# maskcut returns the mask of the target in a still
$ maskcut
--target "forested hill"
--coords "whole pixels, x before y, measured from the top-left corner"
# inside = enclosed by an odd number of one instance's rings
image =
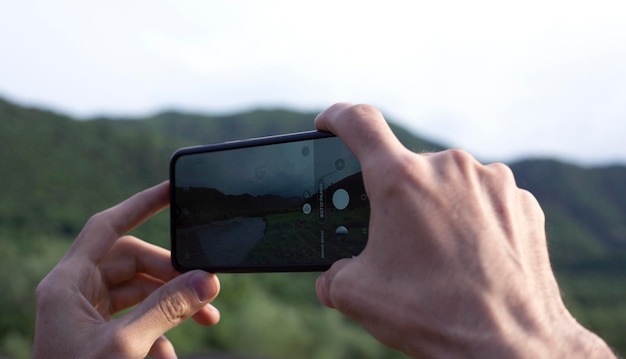
[[[2,206],[0,206],[0,230],[12,229],[43,231],[71,236],[83,225],[86,213],[91,213],[111,204],[140,189],[167,179],[169,157],[179,147],[314,129],[313,125],[314,113],[299,113],[283,110],[262,110],[227,116],[211,116],[166,112],[143,119],[98,119],[78,121],[45,110],[24,108],[0,99],[0,159],[2,166],[0,186],[3,190]],[[412,136],[403,129],[395,128],[396,132],[409,148],[436,150],[441,147]],[[38,221],[37,226],[31,226],[34,218]]]
[[[261,110],[225,116],[219,116],[166,112],[140,119],[100,118],[80,121],[42,109],[24,107],[0,99],[0,264],[0,302],[4,313],[0,319],[0,358],[4,353],[16,358],[27,357],[33,328],[33,295],[35,285],[56,262],[91,214],[116,203],[131,194],[167,178],[169,157],[175,149],[185,146],[313,129],[314,113],[301,113],[284,110]],[[602,335],[622,353],[626,353],[626,340],[622,338],[626,322],[626,222],[626,166],[583,168],[553,160],[527,160],[510,164],[520,186],[534,192],[546,212],[551,255],[568,305],[582,322]],[[210,334],[185,327],[172,334],[171,340],[184,342],[189,351],[216,349],[242,352],[241,345],[271,358],[294,357],[331,357],[320,348],[306,345],[305,336],[317,335],[335,350],[337,357],[389,357],[393,355],[373,342],[358,328],[338,317],[321,316],[312,290],[294,283],[294,275],[260,276],[261,280],[248,280],[252,275],[226,276],[219,301],[225,318]],[[286,303],[298,309],[291,325],[264,317],[267,327],[284,329],[268,331],[256,324],[258,332],[246,325],[247,304],[240,299],[241,294],[256,296],[255,306],[266,304],[265,311]],[[138,231],[138,235],[162,245],[168,245],[167,221],[164,213]],[[394,125],[394,131],[408,147],[418,152],[440,150],[443,146],[417,137]],[[287,335],[290,343],[301,343],[300,347],[278,347],[283,341],[272,336]],[[298,274],[296,278],[311,278],[305,274]]]
[[[540,201],[554,222],[549,223],[549,230],[558,231],[557,225],[566,225],[560,221],[571,220],[569,224],[571,233],[567,234],[554,233],[556,239],[565,240],[570,243],[575,240],[585,258],[600,257],[608,251],[626,249],[626,166],[612,166],[593,168],[583,168],[552,160],[527,160],[512,164],[519,185],[529,189]],[[575,254],[563,252],[563,256]]]

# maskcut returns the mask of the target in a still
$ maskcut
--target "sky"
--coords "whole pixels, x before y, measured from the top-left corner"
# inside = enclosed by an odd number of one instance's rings
[[[21,104],[41,106],[81,118],[99,116],[143,116],[167,109],[214,114],[224,114],[259,108],[283,107],[303,111],[320,111],[336,102],[369,103],[379,108],[390,121],[446,146],[463,148],[484,161],[509,161],[525,157],[553,157],[587,165],[626,163],[626,25],[626,4],[623,0],[565,1],[324,1],[201,1],[117,0],[19,1],[0,0],[0,96]]]

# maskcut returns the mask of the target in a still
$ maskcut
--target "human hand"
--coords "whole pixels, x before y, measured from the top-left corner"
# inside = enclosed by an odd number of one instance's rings
[[[464,151],[453,150],[432,154],[416,154],[405,148],[391,131],[380,112],[367,105],[336,104],[316,117],[316,128],[337,134],[360,161],[366,190],[371,206],[368,245],[358,257],[338,261],[318,279],[316,289],[321,302],[342,312],[358,322],[382,343],[417,357],[605,357],[613,355],[602,340],[578,324],[564,306],[549,260],[544,227],[544,215],[536,199],[528,192],[517,187],[511,170],[503,164],[482,165]]]
[[[145,358],[148,354],[154,358],[175,358],[176,354],[171,344],[162,334],[192,316],[195,321],[204,325],[213,325],[219,321],[219,312],[209,304],[219,293],[219,283],[216,276],[202,271],[195,271],[179,274],[171,265],[169,251],[124,234],[131,230],[168,205],[169,201],[168,183],[166,182],[137,194],[116,206],[95,215],[90,219],[66,254],[53,270],[42,280],[37,289],[37,310],[35,340],[32,358]],[[137,305],[122,316],[112,319],[112,314]]]

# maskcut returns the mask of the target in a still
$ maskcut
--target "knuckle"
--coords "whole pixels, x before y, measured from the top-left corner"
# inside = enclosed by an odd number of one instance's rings
[[[184,300],[184,296],[180,293],[173,293],[165,293],[159,302],[159,309],[164,318],[170,323],[175,324],[185,319],[189,316],[190,308],[189,304]]]
[[[106,213],[103,211],[94,214],[89,218],[86,224],[86,226],[97,226],[101,224],[105,221]]]
[[[451,149],[443,152],[442,153],[452,160],[458,166],[464,168],[469,166],[478,164],[478,161],[470,154],[466,151],[461,149]]]
[[[108,220],[106,211],[102,211],[94,214],[90,217],[83,228],[83,232],[88,232],[95,231],[99,232],[104,230],[107,226]]]
[[[343,123],[354,130],[361,131],[361,123],[364,119],[368,119],[373,117],[382,116],[381,112],[374,107],[370,105],[364,104],[358,104],[356,105],[352,105],[344,108],[341,112],[340,118]]]
[[[59,301],[59,298],[63,297],[67,290],[59,285],[58,281],[55,280],[55,276],[56,272],[54,270],[46,276],[37,286],[35,291],[35,295],[37,306],[46,307]]]
[[[125,233],[121,233],[120,229],[115,225],[114,220],[112,208],[93,214],[88,220],[83,228],[81,235],[88,233],[105,233],[109,235],[113,235],[118,238],[122,236]]]
[[[43,279],[36,287],[35,294],[37,305],[45,305],[45,303],[49,301],[51,296],[53,296],[55,286],[51,284],[48,276]]]
[[[393,157],[385,159],[384,163],[377,163],[376,173],[385,173],[381,178],[381,188],[388,192],[398,192],[405,184],[412,183],[418,184],[421,183],[421,174],[423,174],[424,170],[420,165],[416,154],[407,151],[407,153],[397,155]]]
[[[436,175],[445,178],[457,177],[460,178],[470,178],[474,177],[479,173],[482,166],[473,156],[466,151],[461,149],[450,149],[437,153],[431,156],[433,169],[436,173]]]
[[[494,175],[502,179],[503,179],[514,182],[514,174],[510,167],[503,163],[499,162],[495,162],[488,165],[487,167],[491,170]]]
[[[347,118],[356,118],[364,116],[379,115],[381,114],[380,111],[373,106],[366,104],[357,104],[350,106],[345,109],[345,114]]]
[[[423,170],[418,167],[417,156],[413,153],[408,151],[400,155],[395,156],[392,161],[389,162],[390,167],[388,171],[389,173],[393,174],[392,178],[395,177],[399,178],[399,180],[404,181],[411,180]]]
[[[519,189],[519,193],[520,201],[524,209],[524,212],[528,215],[532,215],[535,220],[539,223],[544,224],[545,222],[545,214],[541,206],[536,198],[532,193],[527,190],[523,189]]]
[[[139,246],[143,246],[145,242],[134,236],[130,235],[123,235],[116,241],[115,246],[119,246],[122,250],[133,250]]]

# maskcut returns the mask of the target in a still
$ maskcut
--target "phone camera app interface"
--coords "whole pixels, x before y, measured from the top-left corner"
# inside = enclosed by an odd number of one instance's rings
[[[331,263],[338,259],[358,255],[364,247],[367,239],[367,224],[369,217],[369,207],[363,184],[359,163],[337,137],[186,155],[177,159],[175,166],[175,231],[178,260],[186,266],[195,267],[211,266],[218,267],[277,265],[299,265]]]

